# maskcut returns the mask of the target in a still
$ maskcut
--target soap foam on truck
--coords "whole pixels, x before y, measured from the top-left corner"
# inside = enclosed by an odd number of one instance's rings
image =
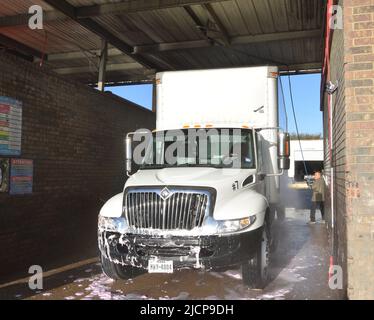
[[[109,200],[100,211],[98,229],[99,245],[103,270],[108,277],[115,279],[129,278],[138,272],[171,273],[184,268],[211,270],[241,266],[243,282],[251,288],[260,288],[267,284],[271,249],[276,241],[272,231],[275,218],[284,219],[284,211],[279,202],[279,176],[289,168],[289,136],[279,128],[278,109],[277,68],[270,66],[259,67],[167,72],[157,74],[157,116],[156,129],[152,132],[145,130],[128,134],[126,140],[126,166],[129,177],[122,192]],[[133,170],[134,159],[137,165],[137,171]]]

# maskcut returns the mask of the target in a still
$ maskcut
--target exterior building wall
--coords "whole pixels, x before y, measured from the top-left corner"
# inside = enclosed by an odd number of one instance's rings
[[[374,204],[373,200],[374,180],[374,46],[374,0],[344,0],[344,48],[345,56],[344,63],[345,73],[346,145],[346,213],[348,246],[347,247],[348,271],[348,297],[354,299],[374,299]]]
[[[334,179],[332,180],[334,213],[334,230],[332,230],[333,251],[335,262],[344,268],[344,289],[350,299],[374,299],[374,206],[372,193],[374,189],[374,72],[373,64],[374,58],[374,0],[340,0],[337,4],[342,6],[344,17],[344,30],[336,29],[333,33],[331,53],[331,81],[338,84],[338,90],[333,94],[332,103],[332,126],[333,130],[331,162],[328,134],[328,128],[327,95],[325,95],[324,112],[325,170],[331,180],[330,168],[332,163]],[[331,197],[328,196],[325,203],[326,209],[331,224]]]
[[[154,113],[109,93],[101,93],[93,89],[58,76],[53,73],[13,56],[0,54],[0,96],[7,96],[23,101],[22,153],[20,158],[30,159],[34,160],[33,192],[29,195],[9,195],[9,193],[0,193],[0,241],[1,245],[0,258],[0,279],[13,273],[27,273],[30,265],[37,264],[47,268],[47,262],[72,255],[76,253],[82,257],[92,248],[96,248],[97,216],[102,203],[122,190],[125,181],[124,154],[124,137],[126,133],[137,128],[147,128],[152,129],[156,126]]]

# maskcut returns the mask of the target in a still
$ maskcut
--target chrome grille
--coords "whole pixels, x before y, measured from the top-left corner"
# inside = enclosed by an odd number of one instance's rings
[[[144,229],[177,230],[175,229],[186,230],[191,230],[196,227],[201,227],[205,217],[209,210],[210,198],[209,192],[205,191],[193,191],[169,190],[174,193],[164,201],[160,194],[161,190],[142,190],[136,189],[127,192],[125,198],[125,213],[129,226],[135,228]]]

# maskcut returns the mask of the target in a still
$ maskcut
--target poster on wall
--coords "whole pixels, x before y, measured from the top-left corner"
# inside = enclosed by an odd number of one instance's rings
[[[25,194],[31,194],[33,186],[33,160],[23,159],[11,159],[10,180],[10,194],[14,195]]]
[[[0,96],[0,156],[20,156],[21,154],[22,123],[22,102],[11,98]]]
[[[0,158],[0,193],[5,193],[9,191],[9,170],[10,168],[9,159],[4,158]]]

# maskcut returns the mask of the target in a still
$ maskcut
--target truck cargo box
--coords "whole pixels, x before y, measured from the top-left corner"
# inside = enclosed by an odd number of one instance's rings
[[[277,67],[263,66],[257,67],[203,70],[165,72],[157,74],[157,130],[177,129],[187,125],[200,125],[204,127],[208,124],[217,127],[240,127],[244,125],[252,127],[276,127],[278,122],[277,97],[277,79],[278,71]]]

